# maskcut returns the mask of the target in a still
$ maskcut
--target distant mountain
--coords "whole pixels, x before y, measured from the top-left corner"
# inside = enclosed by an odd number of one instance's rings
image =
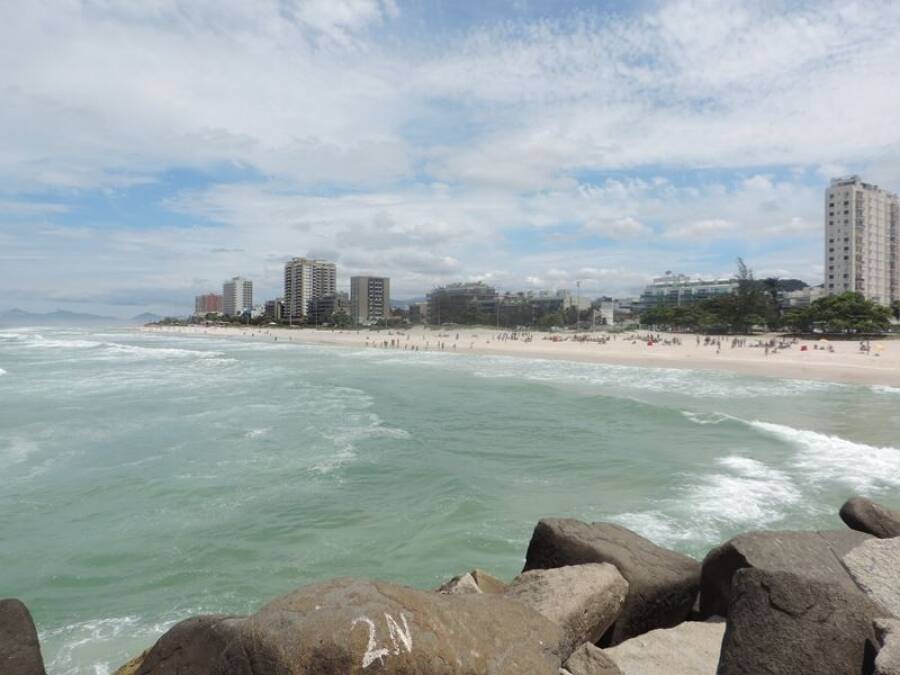
[[[140,314],[133,317],[129,320],[130,323],[141,324],[153,323],[160,321],[163,317],[159,315],[147,312]]]
[[[106,324],[119,323],[120,319],[112,317],[58,310],[47,313],[34,313],[15,308],[0,313],[0,324],[29,325],[51,325],[66,324],[70,325],[85,324]]]
[[[790,292],[804,289],[809,285],[798,279],[778,279],[778,290],[785,292]]]
[[[420,296],[422,297],[417,297],[400,300],[401,299],[392,299],[390,302],[392,308],[397,309],[407,309],[411,305],[422,302],[426,302],[427,298],[426,296]]]

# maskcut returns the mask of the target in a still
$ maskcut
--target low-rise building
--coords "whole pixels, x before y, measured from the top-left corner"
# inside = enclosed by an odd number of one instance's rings
[[[468,324],[485,323],[494,323],[497,309],[498,297],[496,289],[481,282],[475,283],[455,283],[433,289],[427,296],[429,324],[440,325],[448,323]]]
[[[332,323],[334,315],[337,313],[342,312],[349,317],[350,313],[350,300],[347,293],[341,292],[336,292],[312,299],[308,302],[307,309],[307,322],[319,325]]]
[[[276,322],[280,322],[284,316],[284,303],[282,298],[278,298],[276,299],[267,301],[265,304],[265,310],[264,315],[267,320]]]
[[[738,281],[733,278],[724,278],[704,279],[682,274],[674,274],[668,271],[665,276],[654,278],[641,295],[640,304],[643,309],[661,304],[678,306],[685,305],[715,297],[734,293],[738,287]]]

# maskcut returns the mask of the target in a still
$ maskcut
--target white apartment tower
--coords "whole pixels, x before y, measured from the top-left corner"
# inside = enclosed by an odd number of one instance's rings
[[[235,277],[223,284],[223,288],[222,311],[225,316],[237,316],[246,310],[252,310],[253,304],[253,286],[252,281],[244,279],[240,277]]]
[[[830,296],[850,291],[858,292],[868,299],[887,305],[900,299],[900,254],[897,243],[900,225],[900,203],[897,195],[862,181],[859,175],[832,179],[825,195],[825,290]]]
[[[355,325],[376,323],[390,316],[390,279],[385,277],[355,276],[351,278],[351,318]]]
[[[304,319],[307,314],[309,301],[336,293],[336,263],[322,260],[314,260],[300,257],[292,259],[285,264],[284,275],[284,317],[291,321]]]

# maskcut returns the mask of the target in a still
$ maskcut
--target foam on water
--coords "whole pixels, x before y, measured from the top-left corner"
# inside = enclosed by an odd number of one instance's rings
[[[752,421],[747,424],[798,448],[791,464],[809,480],[817,482],[832,482],[843,483],[861,492],[872,492],[900,486],[900,449],[893,447],[878,447],[844,439],[840,437],[768,422]]]
[[[39,451],[40,447],[39,443],[31,439],[18,436],[12,436],[4,439],[0,435],[0,467],[6,466],[7,467],[24,462],[32,455]]]
[[[894,387],[886,385],[873,385],[871,388],[874,392],[882,394],[896,395],[900,395],[900,387]]]
[[[678,497],[659,501],[656,508],[642,512],[633,512],[616,515],[613,520],[642,534],[658,544],[672,546],[682,543],[694,543],[718,541],[728,532],[744,527],[758,527],[770,525],[783,519],[789,507],[797,505],[803,494],[788,474],[749,457],[736,455],[716,459],[719,470],[711,473],[687,475],[684,485],[677,490]]]
[[[7,371],[2,368],[0,368],[0,376],[6,375],[7,373]]]
[[[137,616],[132,616],[101,618],[70,624],[50,630],[40,631],[39,636],[46,660],[47,672],[56,675],[80,675],[86,672],[82,664],[93,663],[92,672],[96,675],[109,675],[151,643],[180,620],[195,613],[181,611],[177,616],[158,621],[146,621]]]
[[[472,363],[474,375],[485,378],[514,377],[549,383],[556,382],[669,394],[674,393],[700,399],[774,397],[836,389],[843,385],[816,381],[759,379],[719,372],[665,368],[652,368],[538,359],[522,359],[511,357],[480,357]]]

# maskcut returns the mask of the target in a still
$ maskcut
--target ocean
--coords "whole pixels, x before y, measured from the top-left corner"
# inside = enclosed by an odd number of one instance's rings
[[[373,577],[428,588],[475,566],[509,579],[520,570],[532,527],[544,515],[613,521],[698,559],[715,544],[749,528],[841,528],[836,511],[847,496],[861,493],[900,507],[900,389],[757,378],[720,373],[438,353],[360,350],[142,333],[123,329],[0,329],[0,597],[19,597],[33,610],[50,675],[109,674],[179,620],[198,613],[244,613],[297,586],[345,575]]]

